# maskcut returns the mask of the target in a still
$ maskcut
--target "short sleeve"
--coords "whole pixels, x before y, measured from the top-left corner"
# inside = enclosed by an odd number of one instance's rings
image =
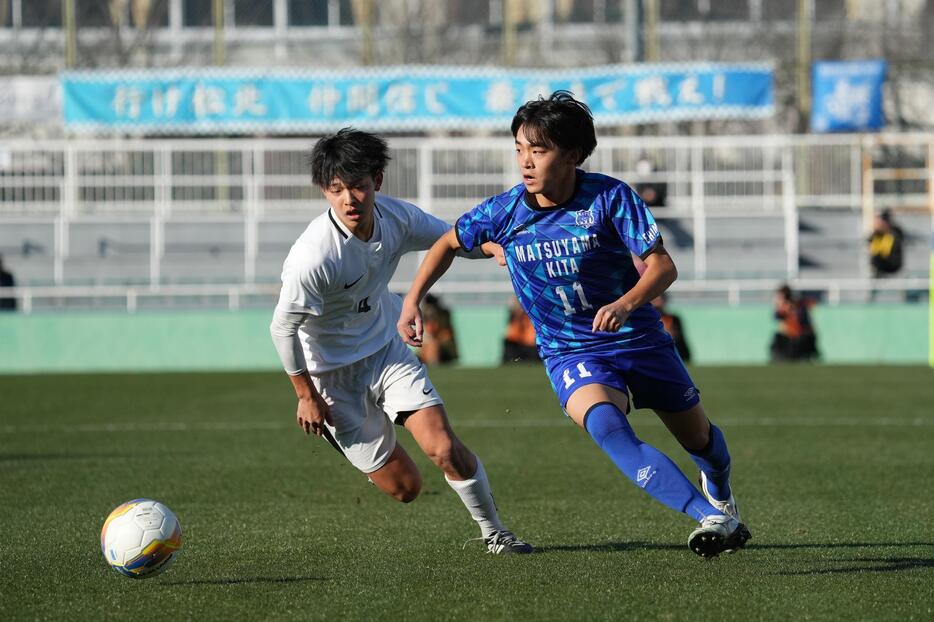
[[[404,248],[404,252],[427,250],[442,236],[451,228],[447,223],[413,205],[406,204],[406,208],[408,224],[408,231]]]
[[[326,281],[323,268],[319,266],[310,270],[296,257],[290,254],[283,267],[282,278],[282,284],[277,309],[292,313],[303,313],[318,316],[324,314],[324,303],[323,288]]]
[[[465,252],[469,252],[478,246],[494,239],[495,235],[492,216],[492,200],[487,200],[461,216],[457,221],[454,228],[459,244]]]
[[[661,237],[656,221],[640,196],[625,184],[621,184],[609,194],[609,203],[608,207],[611,224],[629,250],[640,258],[646,258],[661,242]]]

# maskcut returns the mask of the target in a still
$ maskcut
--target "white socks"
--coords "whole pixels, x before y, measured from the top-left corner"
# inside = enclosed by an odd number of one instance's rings
[[[450,487],[457,493],[473,518],[480,526],[483,536],[487,537],[497,531],[504,531],[505,529],[499,519],[497,510],[486,474],[479,457],[475,456],[477,464],[476,471],[470,480],[455,481],[445,478]]]

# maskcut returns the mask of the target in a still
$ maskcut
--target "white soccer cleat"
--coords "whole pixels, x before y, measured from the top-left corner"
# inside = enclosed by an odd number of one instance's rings
[[[503,530],[495,532],[484,538],[482,538],[487,547],[489,553],[500,555],[503,554],[528,554],[534,552],[534,547],[527,543],[521,540],[511,532]]]
[[[726,501],[722,501],[714,498],[708,489],[708,480],[704,472],[700,470],[700,481],[701,489],[707,501],[723,514],[732,517],[737,521],[741,520],[737,505],[732,493]]]
[[[714,515],[705,517],[698,528],[691,533],[688,543],[690,549],[697,554],[706,559],[713,558],[723,552],[732,553],[739,549],[744,547],[745,543],[752,537],[745,525],[728,515]]]

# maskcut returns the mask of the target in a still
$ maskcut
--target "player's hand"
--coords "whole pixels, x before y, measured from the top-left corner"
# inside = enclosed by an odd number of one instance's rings
[[[397,331],[404,342],[408,345],[416,347],[422,347],[423,329],[422,315],[418,304],[407,298],[403,302],[403,306],[397,326]]]
[[[624,325],[630,314],[618,300],[600,308],[595,315],[592,327],[592,332],[617,332]]]
[[[296,417],[298,425],[308,434],[313,433],[318,436],[322,435],[325,421],[330,424],[332,424],[331,416],[329,407],[326,401],[318,394],[305,398],[299,398]]]
[[[481,245],[481,247],[484,253],[495,259],[499,266],[506,267],[506,261],[505,252],[502,246],[493,242],[487,242]]]

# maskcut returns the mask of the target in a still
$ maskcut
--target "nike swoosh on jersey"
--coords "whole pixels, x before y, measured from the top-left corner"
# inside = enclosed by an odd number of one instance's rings
[[[428,387],[430,388],[422,390],[422,393],[426,395],[430,393],[432,390],[432,388]]]
[[[359,278],[348,284],[346,282],[344,285],[344,289],[348,289],[354,285],[362,279],[366,274],[367,273],[362,274]]]

